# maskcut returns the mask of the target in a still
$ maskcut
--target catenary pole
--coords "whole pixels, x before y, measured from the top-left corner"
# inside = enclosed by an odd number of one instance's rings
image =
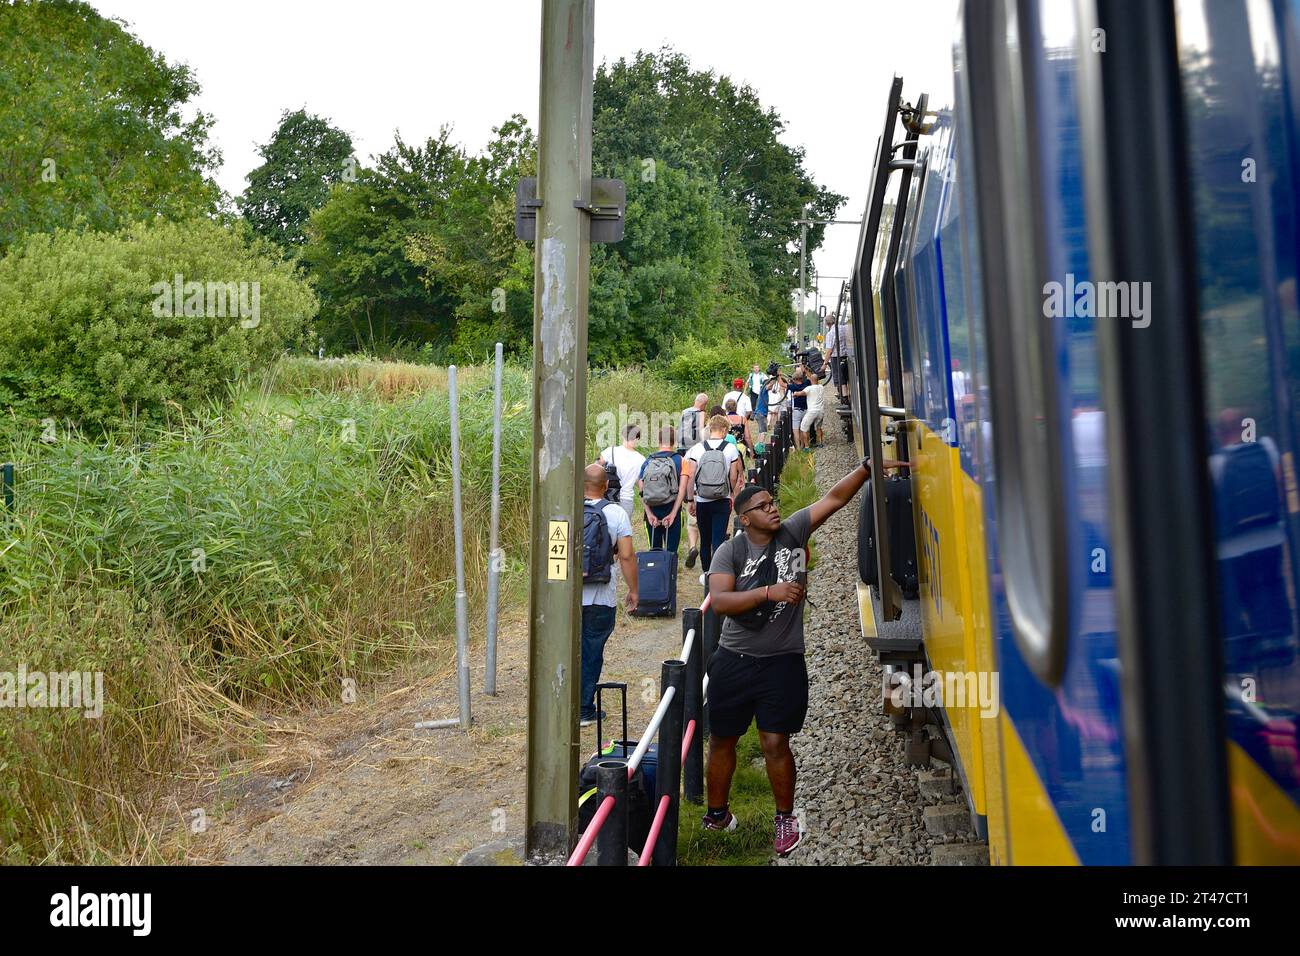
[[[578,205],[590,205],[594,0],[543,0],[542,13],[541,72],[535,260],[532,483],[527,820],[526,848],[529,858],[565,856],[574,845],[577,819],[576,784],[579,762],[578,707],[581,610],[581,478],[586,402],[590,219]]]

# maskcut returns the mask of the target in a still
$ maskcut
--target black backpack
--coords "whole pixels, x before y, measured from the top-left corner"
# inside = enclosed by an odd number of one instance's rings
[[[790,548],[798,548],[797,541],[784,527],[779,527],[760,561],[750,574],[737,577],[734,588],[737,592],[763,588],[776,583],[776,552],[783,539]],[[768,623],[779,602],[766,601],[756,607],[737,615],[728,616],[745,630],[759,631]],[[743,532],[729,539],[727,546],[734,549],[745,536]],[[739,564],[733,560],[733,565]]]
[[[621,494],[621,481],[614,460],[616,446],[610,448],[611,457],[605,466],[607,481],[607,488],[604,495],[604,500],[615,503],[619,502]]]
[[[1217,496],[1219,534],[1224,537],[1255,529],[1276,526],[1281,518],[1281,502],[1272,460],[1266,448],[1260,442],[1245,442],[1224,450],[1224,463],[1219,482]]]
[[[612,576],[613,548],[610,538],[608,523],[603,512],[604,504],[592,504],[584,501],[583,540],[583,556],[582,567],[584,584],[602,584],[610,582]]]

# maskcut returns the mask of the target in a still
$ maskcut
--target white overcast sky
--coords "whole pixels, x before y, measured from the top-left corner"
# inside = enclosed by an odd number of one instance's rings
[[[216,119],[212,140],[225,159],[217,181],[232,195],[244,191],[246,174],[260,163],[255,148],[270,137],[284,109],[307,108],[349,132],[362,161],[390,147],[397,129],[408,143],[422,142],[445,123],[454,126],[454,137],[472,151],[482,150],[493,126],[518,111],[537,129],[541,0],[344,0],[90,0],[102,14],[125,21],[133,33],[171,61],[189,64],[203,89],[197,105]],[[747,83],[786,120],[785,142],[806,148],[806,164],[818,182],[849,197],[840,218],[858,219],[865,203],[869,164],[891,75],[903,75],[905,100],[928,91],[932,105],[951,103],[951,44],[959,0],[613,0],[596,0],[594,52],[597,64],[668,44],[687,55],[695,68],[711,69]],[[815,262],[826,276],[843,275],[856,249],[856,226],[832,226]],[[822,294],[835,296],[840,280],[825,279]]]

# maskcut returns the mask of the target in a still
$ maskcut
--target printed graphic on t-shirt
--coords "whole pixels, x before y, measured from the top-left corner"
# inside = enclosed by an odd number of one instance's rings
[[[801,562],[796,562],[792,560],[795,553],[803,550],[784,547],[778,547],[774,556],[776,571],[776,583],[793,582],[797,580]],[[767,557],[766,550],[757,557],[748,559],[739,578],[748,580],[759,569]],[[789,605],[789,601],[776,603],[769,620],[769,624],[774,624]]]

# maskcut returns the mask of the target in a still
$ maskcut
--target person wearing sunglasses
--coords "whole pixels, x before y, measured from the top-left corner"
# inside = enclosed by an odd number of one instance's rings
[[[781,856],[789,855],[801,841],[799,821],[793,816],[796,770],[789,737],[802,729],[808,705],[808,680],[805,659],[803,608],[807,585],[807,551],[810,535],[853,499],[870,475],[870,459],[866,459],[837,483],[821,499],[784,520],[769,491],[750,484],[735,497],[734,508],[743,530],[720,545],[713,554],[708,581],[713,610],[723,618],[719,645],[709,661],[708,707],[711,732],[707,770],[708,811],[703,822],[707,829],[731,831],[738,825],[727,804],[736,762],[736,744],[755,719],[776,807],[774,850]],[[885,468],[907,467],[907,462],[886,460]]]

